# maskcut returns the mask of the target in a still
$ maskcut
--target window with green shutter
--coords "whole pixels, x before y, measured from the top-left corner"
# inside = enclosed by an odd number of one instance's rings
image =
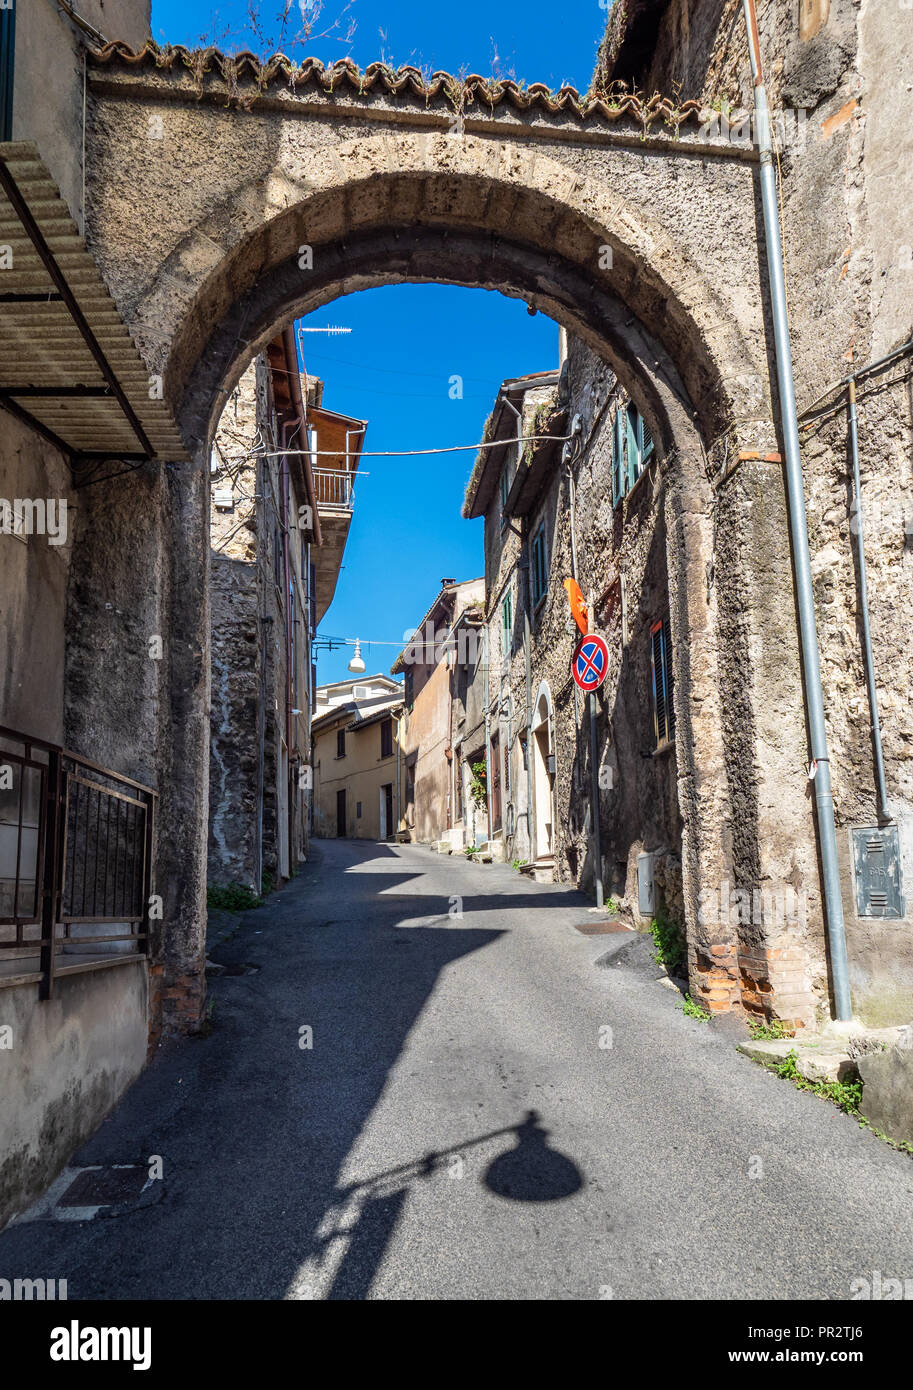
[[[621,500],[625,492],[624,483],[623,412],[620,406],[616,411],[613,431],[612,454],[613,506]]]
[[[613,506],[617,504],[632,488],[644,471],[654,451],[654,445],[651,432],[634,404],[630,403],[625,407],[620,407],[616,413],[612,449]]]
[[[668,615],[651,626],[651,653],[655,735],[657,748],[673,740],[675,726],[670,624]]]
[[[548,578],[545,527],[544,521],[539,527],[533,539],[531,560],[532,570],[532,591],[534,608],[545,596],[547,590]]]

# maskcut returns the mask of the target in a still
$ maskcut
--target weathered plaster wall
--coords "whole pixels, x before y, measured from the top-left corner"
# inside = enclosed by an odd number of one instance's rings
[[[35,0],[16,6],[13,140],[36,140],[42,156],[80,228],[84,215],[82,189],[83,67],[83,44],[86,38],[53,0]],[[150,35],[150,0],[79,0],[78,13],[109,40],[122,39],[138,47]]]
[[[12,1047],[0,1051],[0,1111],[3,1117],[3,1151],[0,1160],[0,1226],[35,1200],[57,1175],[75,1149],[92,1133],[143,1068],[146,1057],[147,981],[145,960],[141,957],[137,963],[57,980],[54,999],[39,1002],[35,985],[0,989],[0,1021],[12,1028]]]
[[[0,499],[13,507],[17,499],[53,501],[62,544],[51,544],[49,535],[35,534],[20,537],[0,531],[0,650],[4,655],[0,674],[0,724],[58,743],[63,735],[64,671],[64,632],[68,576],[77,519],[76,498],[66,464],[56,450],[5,412],[0,417]]]
[[[260,739],[265,697],[264,643],[271,647],[271,630],[260,621],[264,603],[271,597],[275,608],[274,584],[267,585],[260,565],[272,567],[272,537],[263,490],[258,484],[262,467],[254,456],[238,461],[257,437],[257,364],[251,364],[237,385],[219,422],[214,447],[220,468],[212,475],[211,548],[212,693],[211,697],[209,879],[211,884],[243,883],[260,892],[259,809],[261,792]],[[218,489],[231,489],[233,504],[230,510],[216,506]]]
[[[450,671],[446,661],[442,660],[431,671],[407,717],[404,755],[415,754],[414,771],[415,803],[414,824],[409,827],[412,841],[428,843],[441,839],[449,826],[450,792],[451,774],[446,752],[450,744]]]

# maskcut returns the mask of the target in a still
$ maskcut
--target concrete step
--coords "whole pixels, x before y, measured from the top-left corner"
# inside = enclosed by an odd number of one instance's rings
[[[556,883],[555,870],[555,862],[552,856],[544,856],[521,867],[520,872],[532,878],[535,882],[544,883]]]

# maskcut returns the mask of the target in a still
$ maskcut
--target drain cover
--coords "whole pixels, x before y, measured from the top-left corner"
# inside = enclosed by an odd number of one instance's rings
[[[621,923],[606,921],[597,921],[574,925],[575,929],[582,934],[589,936],[625,933],[632,932],[633,928]]]
[[[148,1167],[130,1165],[106,1167],[87,1168],[77,1176],[58,1200],[57,1205],[68,1207],[115,1205],[137,1201],[149,1177]]]

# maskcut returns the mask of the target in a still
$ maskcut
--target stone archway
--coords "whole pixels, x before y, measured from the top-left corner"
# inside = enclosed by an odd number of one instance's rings
[[[88,154],[91,246],[153,373],[160,377],[194,459],[180,471],[169,515],[174,595],[168,698],[170,831],[161,853],[174,972],[192,975],[204,913],[208,725],[206,680],[208,452],[220,405],[251,359],[285,324],[343,294],[398,281],[440,281],[500,290],[546,312],[608,360],[647,416],[665,472],[672,628],[680,704],[677,735],[686,908],[693,958],[720,946],[735,959],[733,932],[721,923],[704,930],[697,911],[702,885],[721,882],[733,857],[729,809],[756,754],[752,703],[739,683],[737,646],[718,647],[719,630],[743,628],[754,581],[736,535],[719,536],[710,463],[723,440],[726,456],[775,454],[753,166],[741,150],[703,144],[691,126],[653,134],[635,114],[571,120],[561,111],[494,112],[452,129],[453,113],[411,91],[323,95],[261,92],[239,109],[226,85],[204,81],[199,91],[184,73],[144,55],[137,61],[111,51],[93,66],[94,135]],[[796,633],[781,634],[782,613],[750,610],[746,627],[780,642],[801,707]],[[778,530],[784,508],[778,471],[771,486],[748,499],[751,524]],[[805,736],[800,716],[783,738],[802,762]],[[733,579],[731,592],[711,582],[715,568]],[[800,800],[788,813],[796,825],[808,819]]]

